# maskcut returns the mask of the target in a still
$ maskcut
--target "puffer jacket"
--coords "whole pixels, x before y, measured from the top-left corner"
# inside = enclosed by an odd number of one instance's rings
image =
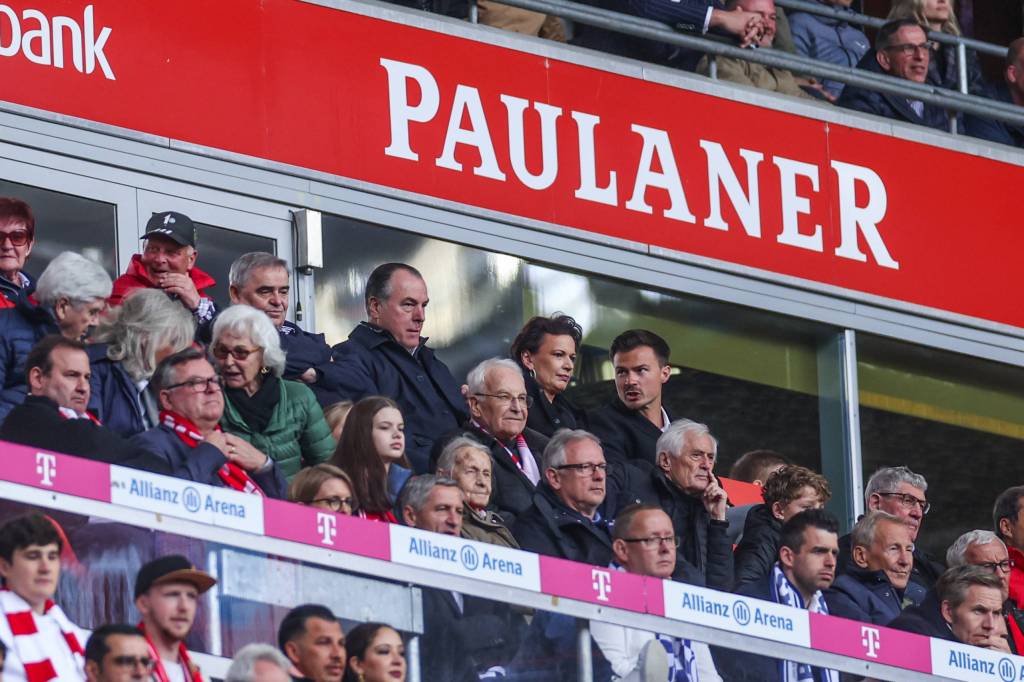
[[[742,538],[734,553],[734,577],[736,588],[759,580],[770,573],[772,567],[778,559],[778,551],[782,524],[771,512],[767,504],[760,504],[752,507],[747,515]]]
[[[303,467],[325,462],[332,456],[337,445],[323,416],[323,412],[312,391],[305,385],[295,381],[281,380],[280,385],[280,397],[266,429],[259,433],[254,432],[240,415],[225,393],[225,409],[219,425],[224,431],[239,436],[273,459],[289,481]]]
[[[28,296],[22,296],[17,299],[17,303],[12,303],[7,299],[0,296],[0,388],[0,419],[2,419],[15,407],[23,403],[26,393],[25,361],[30,350],[43,336],[60,332],[56,322],[48,310],[32,303]]]

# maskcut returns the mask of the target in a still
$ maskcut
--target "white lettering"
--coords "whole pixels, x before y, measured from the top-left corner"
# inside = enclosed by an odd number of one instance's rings
[[[39,28],[30,31],[24,29],[22,39],[22,50],[27,59],[35,63],[45,65],[51,65],[51,39],[48,20],[40,11],[32,9],[27,9],[22,14],[23,21],[34,20],[38,23]],[[32,42],[39,39],[39,52],[32,52]]]
[[[508,112],[509,148],[511,166],[517,178],[525,185],[534,190],[543,190],[553,184],[558,172],[557,137],[556,123],[562,112],[561,108],[538,102],[534,103],[533,108],[539,113],[541,122],[541,138],[542,160],[541,172],[535,176],[528,170],[525,157],[524,121],[525,111],[529,106],[529,100],[502,94],[500,98]]]
[[[443,151],[435,162],[437,166],[458,171],[462,171],[462,164],[455,159],[455,149],[458,144],[463,144],[477,148],[480,154],[480,164],[473,169],[475,175],[503,181],[507,178],[498,165],[478,90],[472,87],[459,84],[456,89]],[[463,114],[469,112],[470,128],[462,128]]]
[[[36,472],[40,477],[40,484],[45,486],[52,487],[54,479],[56,475],[56,455],[48,453],[38,452],[35,457],[36,463]]]
[[[391,144],[383,151],[388,155],[415,161],[419,159],[418,154],[412,150],[409,144],[409,122],[425,123],[433,119],[439,108],[439,91],[436,81],[428,70],[418,65],[381,58],[380,63],[387,72],[388,80],[389,112],[391,127]],[[414,80],[419,87],[421,95],[419,104],[410,107],[407,84],[408,80]]]
[[[742,149],[739,152],[746,162],[748,194],[744,194],[743,190],[721,144],[700,139],[700,145],[704,150],[708,159],[708,174],[710,206],[709,216],[703,225],[712,228],[727,231],[729,226],[722,217],[720,188],[724,188],[739,217],[744,230],[750,237],[761,237],[761,222],[757,168],[765,156],[758,152]]]
[[[779,243],[819,252],[823,252],[821,225],[815,224],[812,234],[804,234],[799,231],[799,215],[810,213],[810,202],[808,198],[798,195],[796,187],[796,176],[809,177],[814,192],[818,192],[819,184],[818,166],[780,157],[773,157],[773,163],[780,169],[781,181],[782,231],[776,239]]]
[[[878,223],[885,217],[887,206],[887,194],[884,184],[879,176],[869,168],[832,160],[831,164],[838,177],[840,229],[840,245],[834,250],[837,256],[859,261],[866,262],[867,258],[858,246],[858,231],[862,234],[875,260],[880,266],[893,269],[899,269],[899,263],[892,258],[877,228]],[[856,206],[856,182],[863,182],[869,191],[866,206]]]
[[[616,171],[609,171],[608,185],[602,187],[598,186],[596,176],[596,162],[594,144],[594,129],[600,121],[600,117],[572,110],[571,115],[577,124],[580,161],[580,187],[574,192],[577,198],[613,206],[618,205]]]
[[[94,37],[94,26],[93,5],[88,5],[84,13],[85,57],[85,68],[87,75],[92,73],[98,63],[105,77],[110,80],[116,80],[115,76],[109,65],[103,50],[112,32],[109,27],[104,27],[98,35]]]
[[[0,14],[6,16],[10,26],[10,43],[6,45],[3,44],[3,26],[0,22],[0,56],[5,57],[9,57],[17,55],[21,49],[21,27],[19,19],[16,13],[10,7],[0,4]]]
[[[653,213],[653,209],[645,200],[646,190],[650,187],[665,189],[668,193],[671,201],[669,209],[664,212],[664,217],[685,222],[696,223],[696,218],[689,210],[667,131],[633,124],[630,129],[643,137],[643,146],[636,176],[632,197],[625,205],[627,209],[649,214]],[[659,173],[652,169],[656,155],[662,169]]]
[[[612,590],[611,581],[611,576],[610,572],[598,569],[592,569],[592,587],[597,593],[597,599],[600,601],[609,601],[608,596]]]
[[[81,30],[76,22],[69,17],[57,16],[52,19],[52,32],[53,66],[64,69],[64,43],[63,39],[65,28],[70,32],[71,40],[72,60],[75,67],[79,72],[83,72],[82,37]]]
[[[0,4],[0,57],[12,57],[21,52],[32,63],[64,69],[66,62],[66,51],[70,51],[71,61],[75,69],[81,73],[92,74],[98,64],[107,80],[116,80],[103,51],[112,32],[108,26],[95,33],[94,8],[91,4],[85,8],[82,24],[67,16],[55,16],[51,20],[39,10],[25,9],[20,18],[10,7]],[[5,44],[2,29],[4,16],[10,26],[9,42]],[[29,20],[39,27],[29,29]]]
[[[327,545],[334,545],[334,539],[337,533],[336,525],[337,520],[332,513],[317,512],[317,531],[321,536],[321,543]]]

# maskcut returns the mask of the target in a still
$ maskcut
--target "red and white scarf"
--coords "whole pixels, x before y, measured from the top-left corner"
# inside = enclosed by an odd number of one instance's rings
[[[235,463],[228,461],[216,472],[225,486],[243,492],[264,496],[265,494],[247,472]],[[170,429],[185,443],[190,447],[195,448],[205,440],[197,427],[188,419],[176,413],[164,410],[160,414],[160,418],[163,425]],[[221,431],[219,424],[215,430]]]
[[[76,419],[88,419],[97,425],[101,425],[100,421],[90,413],[87,412],[83,413],[79,413],[69,408],[61,406],[58,406],[58,411],[61,417],[67,420]]]
[[[155,663],[152,675],[156,678],[158,682],[170,682],[170,678],[164,666],[163,660],[147,632],[144,623],[140,622],[138,626],[146,640],[151,657]],[[180,661],[183,666],[187,680],[191,682],[204,682],[199,667],[191,661],[187,649],[183,643],[179,643],[178,648],[178,654]]]
[[[13,637],[13,646],[16,655],[23,665],[27,682],[46,682],[59,676],[50,658],[53,653],[54,643],[40,633],[36,621],[37,615],[26,601],[12,591],[5,588],[0,591],[0,604]],[[76,628],[68,619],[62,610],[51,600],[46,600],[43,614],[52,618],[57,624],[63,636],[63,640],[71,654],[79,674],[84,678],[84,650],[76,634]]]
[[[525,438],[521,433],[516,435],[515,439],[516,453],[504,442],[499,438],[494,435],[473,419],[472,423],[475,427],[493,438],[502,446],[519,469],[531,482],[534,486],[538,485],[540,478],[540,472],[535,458],[527,443]]]

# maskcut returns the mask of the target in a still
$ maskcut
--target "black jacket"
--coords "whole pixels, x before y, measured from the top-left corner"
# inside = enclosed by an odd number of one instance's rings
[[[574,405],[562,394],[556,395],[554,401],[549,401],[537,381],[524,372],[524,380],[528,394],[533,398],[533,403],[528,410],[527,427],[550,438],[558,430],[565,428],[572,429],[587,428],[586,413]]]
[[[564,504],[546,482],[542,482],[538,487],[531,507],[521,514],[512,529],[513,534],[522,549],[544,555],[600,566],[607,566],[613,558],[611,539],[607,524],[603,521],[594,522]]]
[[[327,345],[324,334],[317,334],[305,331],[290,322],[286,321],[278,329],[281,348],[286,354],[286,367],[282,378],[299,381],[301,376],[310,368],[316,369],[317,377],[315,382],[307,385],[313,392],[321,406],[326,407],[342,399],[334,373],[335,369],[331,359],[331,347]]]
[[[73,455],[97,461],[136,468],[160,474],[171,474],[170,467],[162,460],[144,449],[135,446],[117,433],[88,419],[66,419],[59,414],[57,403],[46,397],[28,395],[22,404],[13,409],[0,427],[0,439],[65,454]]]
[[[36,343],[46,335],[59,333],[59,329],[55,320],[49,310],[30,301],[27,295],[22,295],[7,307],[7,303],[0,298],[0,352],[0,420],[4,417],[17,405],[22,403],[27,392],[25,372],[25,364],[29,352]],[[15,296],[12,285],[7,282],[7,287],[11,289],[10,296]]]
[[[915,547],[913,554],[914,564],[910,580],[920,586],[926,591],[934,587],[935,583],[945,570],[943,565],[934,561],[919,547]],[[848,567],[855,566],[851,557],[851,535],[848,534],[840,537],[838,541],[839,553],[837,564],[837,574],[841,574],[846,571]]]
[[[978,116],[973,114],[964,114],[964,132],[968,135],[993,142],[1020,148],[1024,148],[1024,127]],[[1014,102],[1005,83],[986,91],[986,96],[994,100],[1009,104]]]
[[[465,419],[465,401],[461,393],[461,382],[457,382],[446,365],[438,359],[423,338],[415,356],[399,344],[389,332],[366,323],[360,323],[345,341],[332,348],[334,367],[332,385],[336,385],[340,396],[355,401],[371,395],[383,395],[395,400],[401,408],[405,422],[406,452],[416,474],[428,473],[430,452],[436,439],[457,427]]]
[[[781,523],[771,512],[767,504],[759,504],[752,507],[747,514],[744,526],[742,538],[734,553],[734,578],[736,588],[759,580],[770,573],[773,565],[777,561],[781,530]]]
[[[945,110],[925,102],[922,115],[918,115],[911,106],[909,100],[902,96],[874,91],[849,84],[844,87],[836,104],[843,107],[896,120],[917,124],[945,131],[949,130],[949,118]],[[858,68],[877,73],[883,72],[876,58],[876,54],[873,50],[868,52],[858,65]]]
[[[627,408],[616,396],[611,403],[590,412],[587,416],[591,432],[600,438],[606,459],[624,461],[645,462],[652,466],[656,466],[656,442],[663,432],[639,412]]]
[[[889,622],[888,627],[895,629],[951,641],[957,641],[948,625],[941,615],[940,602],[934,589],[928,589],[923,601],[918,606],[909,606],[895,619]]]
[[[900,615],[907,600],[914,604],[921,602],[925,594],[924,589],[910,581],[905,590],[896,589],[883,571],[863,569],[855,565],[847,567],[846,572],[838,576],[832,585],[824,594],[830,614],[850,619],[882,626],[887,625]]]

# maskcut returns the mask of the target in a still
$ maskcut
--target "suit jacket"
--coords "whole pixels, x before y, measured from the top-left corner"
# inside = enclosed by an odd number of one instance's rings
[[[533,505],[520,515],[512,531],[521,548],[528,551],[569,560],[601,566],[607,566],[613,558],[611,537],[606,523],[602,521],[594,522],[565,505],[546,482],[541,482],[534,496]]]
[[[663,432],[645,417],[637,411],[628,409],[616,396],[612,402],[589,413],[588,419],[591,432],[600,438],[606,459],[623,461],[644,462],[656,467],[656,442]]]
[[[944,109],[925,103],[923,107],[923,113],[919,116],[913,109],[907,97],[874,91],[849,84],[844,87],[836,105],[866,113],[878,115],[887,118],[921,125],[944,131],[949,129],[949,118]],[[869,51],[859,63],[858,68],[877,73],[882,73],[874,51]],[[955,116],[960,121],[960,115]]]
[[[899,590],[893,586],[883,571],[873,571],[854,566],[850,566],[845,573],[837,577],[833,584],[825,593],[825,598],[828,605],[830,614],[877,625],[886,626],[901,614],[906,599],[917,605],[924,599],[925,589],[910,581],[905,590]]]

